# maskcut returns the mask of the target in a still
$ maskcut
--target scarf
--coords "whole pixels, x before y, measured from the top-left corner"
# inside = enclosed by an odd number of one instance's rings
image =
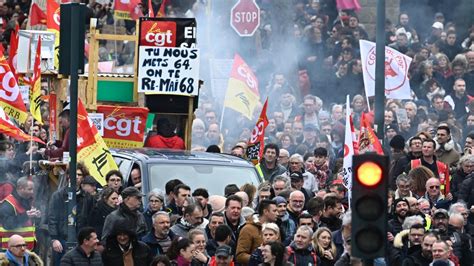
[[[315,171],[314,175],[318,181],[319,183],[319,189],[325,189],[327,184],[328,178],[328,172],[329,168],[327,160],[323,165],[319,166],[314,166]]]
[[[180,256],[179,255],[176,259],[176,262],[178,266],[187,266],[191,265],[191,263],[185,260],[184,257]]]
[[[134,266],[133,254],[132,253],[133,248],[131,242],[127,250],[124,249],[124,247],[121,247],[123,246],[119,244],[119,246],[123,253],[123,258],[124,266]]]
[[[9,251],[11,250],[7,250],[5,254],[7,258],[10,263],[11,264],[21,266],[19,265],[23,265],[22,264],[18,262],[17,258]],[[28,263],[29,259],[29,254],[25,251],[23,259],[24,259],[24,266],[28,266],[29,265]]]

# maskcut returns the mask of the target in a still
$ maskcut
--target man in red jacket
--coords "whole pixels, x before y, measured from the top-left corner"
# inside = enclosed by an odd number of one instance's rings
[[[148,138],[145,143],[145,147],[159,148],[178,149],[185,149],[185,145],[183,139],[176,135],[174,131],[175,129],[167,118],[161,118],[156,122],[157,130],[157,135]]]

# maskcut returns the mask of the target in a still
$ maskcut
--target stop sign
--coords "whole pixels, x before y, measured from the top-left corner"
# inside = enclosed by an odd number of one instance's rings
[[[253,36],[260,24],[260,9],[254,0],[239,0],[233,7],[231,10],[231,26],[240,36],[244,37],[248,37]]]

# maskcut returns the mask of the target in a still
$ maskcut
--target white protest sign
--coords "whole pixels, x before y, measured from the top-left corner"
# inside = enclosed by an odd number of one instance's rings
[[[104,114],[102,113],[88,113],[88,115],[93,124],[95,125],[101,137],[102,136],[103,138],[104,134]]]
[[[147,94],[168,94],[188,96],[197,96],[199,83],[199,50],[196,48],[157,47],[148,46],[140,46],[139,50],[138,69],[138,91]]]
[[[26,104],[29,104],[30,101],[29,96],[30,90],[30,86],[17,86],[19,87],[23,102]]]

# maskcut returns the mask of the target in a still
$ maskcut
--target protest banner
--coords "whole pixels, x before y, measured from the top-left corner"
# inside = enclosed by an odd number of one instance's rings
[[[199,84],[199,49],[194,48],[152,47],[140,46],[140,56],[138,60],[138,93],[143,92],[147,94],[169,94],[187,96],[197,96]]]
[[[148,108],[115,106],[99,105],[97,108],[97,113],[103,114],[103,138],[109,148],[136,148],[143,147],[148,112]]]
[[[179,47],[194,48],[196,43],[196,20],[193,18],[147,18],[143,17],[140,18],[139,37],[139,45],[142,46],[171,47]]]

